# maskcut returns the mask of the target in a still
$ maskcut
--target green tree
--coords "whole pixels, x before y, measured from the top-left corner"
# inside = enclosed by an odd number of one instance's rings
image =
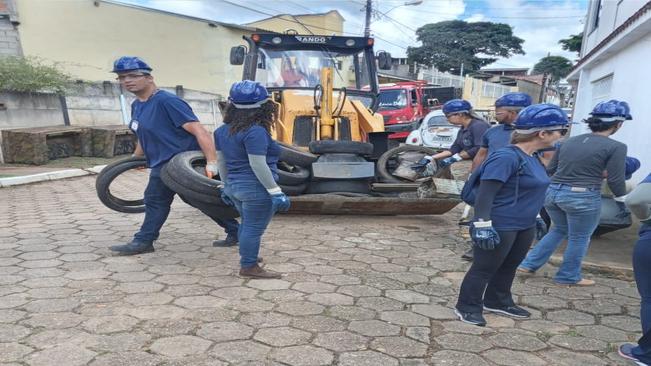
[[[548,74],[552,79],[554,81],[558,82],[563,78],[568,75],[573,66],[572,62],[568,59],[564,57],[560,56],[547,56],[542,58],[539,62],[535,64],[532,73],[535,74]]]
[[[64,93],[71,80],[70,76],[58,69],[56,65],[49,65],[37,58],[27,58],[21,57],[8,56],[4,57],[0,57],[0,90],[23,92],[51,92]]]
[[[419,47],[409,47],[407,53],[410,60],[428,66],[433,66],[442,71],[448,71],[452,69],[458,69],[462,62],[467,72],[477,71],[482,67],[492,63],[499,57],[509,57],[515,54],[525,54],[522,48],[524,40],[513,35],[511,26],[506,24],[487,22],[474,22],[470,23],[460,20],[454,20],[428,24],[417,29],[416,34],[418,39],[423,45]]]
[[[570,35],[568,38],[559,40],[558,44],[561,44],[563,50],[580,53],[582,45],[583,34],[582,32],[575,35]]]

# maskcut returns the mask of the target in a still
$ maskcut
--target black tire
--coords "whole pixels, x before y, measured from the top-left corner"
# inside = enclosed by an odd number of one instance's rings
[[[391,149],[387,151],[378,159],[377,164],[377,174],[381,177],[384,182],[395,183],[405,182],[406,181],[398,178],[392,175],[389,171],[387,166],[390,160],[395,156],[401,153],[408,152],[421,152],[424,154],[433,155],[440,151],[430,148],[421,146],[407,145],[402,145],[395,148]]]
[[[189,151],[180,153],[175,156],[165,165],[161,171],[161,178],[166,186],[178,194],[192,200],[221,206],[225,206],[221,199],[221,188],[224,184],[216,179],[210,179],[194,168],[206,165],[205,157],[201,151]]]
[[[279,142],[278,143],[280,150],[280,155],[279,160],[287,163],[291,165],[303,167],[310,167],[312,163],[317,160],[318,156],[308,152],[303,151],[293,146]]]
[[[235,208],[219,205],[206,203],[202,201],[196,201],[184,196],[178,196],[187,204],[197,209],[215,221],[218,219],[224,220],[227,219],[231,219],[239,217],[239,212]]]
[[[279,177],[278,184],[281,185],[291,186],[298,185],[305,183],[308,179],[310,175],[310,170],[306,168],[298,166],[293,166],[281,161],[278,164],[278,168],[277,172]]]
[[[371,155],[374,148],[372,144],[368,143],[353,141],[322,140],[321,140],[309,142],[309,149],[311,153],[315,154],[338,153],[346,153],[362,155]]]
[[[365,180],[320,180],[311,182],[308,186],[307,193],[310,194],[339,193],[347,192],[348,193],[357,193],[370,194],[371,191],[369,182]]]
[[[133,157],[117,161],[106,166],[98,175],[96,179],[96,190],[99,200],[107,207],[118,212],[129,213],[140,213],[145,212],[144,199],[134,200],[124,200],[114,196],[110,190],[110,186],[114,179],[121,174],[129,170],[146,167],[146,162],[145,158],[139,157]]]
[[[306,190],[308,185],[305,183],[301,183],[303,184],[295,185],[280,185],[280,187],[283,192],[284,193],[289,196],[297,196],[303,194]]]

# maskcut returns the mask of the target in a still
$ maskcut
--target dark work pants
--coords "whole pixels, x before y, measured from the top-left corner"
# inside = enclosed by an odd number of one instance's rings
[[[140,229],[134,236],[134,240],[145,241],[153,241],[158,239],[160,231],[168,216],[170,211],[171,205],[174,199],[175,192],[171,190],[165,185],[160,177],[160,172],[161,168],[152,168],[150,174],[149,181],[144,194],[145,212],[145,218]],[[239,225],[235,219],[222,219],[209,215],[218,225],[225,229],[227,233],[237,234]],[[186,203],[187,201],[181,197]]]
[[[456,307],[460,312],[481,313],[484,305],[493,308],[497,308],[516,305],[512,298],[511,289],[517,267],[527,254],[535,236],[535,227],[520,231],[498,231],[502,242],[492,251],[474,247],[474,260],[461,285],[460,292]]]
[[[641,361],[651,364],[651,268],[649,265],[651,262],[651,230],[641,234],[634,248],[633,257],[633,267],[637,286],[641,299],[641,319],[643,335],[638,342],[638,347],[633,349],[633,354]],[[644,225],[649,225],[644,223],[642,229],[645,229]]]

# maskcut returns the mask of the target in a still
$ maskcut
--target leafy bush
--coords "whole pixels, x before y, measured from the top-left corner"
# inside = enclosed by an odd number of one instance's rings
[[[50,92],[65,93],[67,86],[71,81],[71,77],[58,69],[56,64],[48,65],[38,58],[26,57],[28,58],[20,57],[9,56],[5,57],[0,57],[0,90],[23,92]]]

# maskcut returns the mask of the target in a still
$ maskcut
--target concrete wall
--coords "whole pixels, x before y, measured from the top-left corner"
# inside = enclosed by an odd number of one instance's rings
[[[243,44],[242,36],[252,32],[245,29],[224,26],[206,21],[123,5],[91,0],[75,1],[17,0],[17,7],[21,22],[18,28],[25,56],[35,56],[60,63],[63,69],[78,79],[94,81],[113,80],[114,75],[110,73],[113,61],[122,55],[137,55],[145,59],[154,69],[153,73],[159,85],[175,85],[182,84],[188,88],[226,95],[232,83],[241,79],[242,67],[229,64],[229,53],[232,46]]]
[[[53,94],[35,93],[0,92],[0,129],[4,129],[34,127],[43,127],[64,124],[63,115],[59,96]]]
[[[651,83],[651,75],[640,68],[640,60],[651,59],[651,32],[647,35],[628,46],[616,52],[611,52],[609,57],[600,62],[583,69],[580,74],[573,118],[574,122],[579,122],[586,118],[596,103],[604,100],[615,99],[627,101],[631,107],[632,121],[626,121],[622,129],[612,137],[628,145],[628,155],[640,159],[642,164],[640,169],[633,177],[633,182],[638,182],[651,172],[651,131],[648,127],[648,117],[651,113],[648,90]],[[578,123],[572,127],[572,135],[588,132],[587,126],[583,123]],[[609,80],[608,85],[603,85],[603,80]]]
[[[18,31],[15,24],[17,21],[13,0],[0,0],[0,56],[5,55],[19,56],[22,55],[22,51]]]

